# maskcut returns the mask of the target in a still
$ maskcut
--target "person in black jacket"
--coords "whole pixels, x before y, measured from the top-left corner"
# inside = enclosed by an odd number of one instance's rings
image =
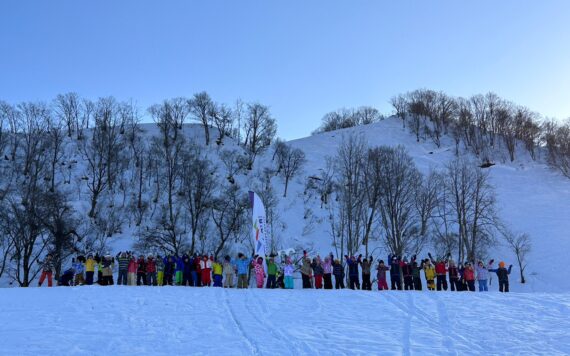
[[[141,255],[138,260],[137,263],[138,264],[137,271],[137,286],[146,285],[146,264],[145,257]]]
[[[511,272],[512,268],[512,264],[509,266],[508,271],[505,267],[505,264],[502,260],[499,264],[499,268],[497,269],[489,269],[489,272],[494,272],[497,274],[499,283],[499,291],[502,292],[509,292],[509,277],[508,277]]]
[[[335,259],[334,260],[334,256],[331,253],[330,257],[332,262],[333,268],[333,274],[335,278],[335,289],[343,289],[345,288],[344,281],[344,267],[340,261],[341,260]]]
[[[391,289],[393,290],[397,289],[398,290],[402,290],[402,288],[400,276],[401,260],[399,256],[393,255],[390,254],[388,257],[388,261],[390,269],[391,285]]]
[[[359,275],[358,271],[358,267],[361,262],[362,255],[360,254],[357,259],[353,256],[349,258],[346,254],[345,256],[349,269],[349,288],[354,290],[355,289],[360,289]]]
[[[412,276],[413,269],[411,263],[408,263],[407,259],[405,256],[403,262],[401,265],[402,272],[404,280],[404,290],[414,290],[413,275]]]

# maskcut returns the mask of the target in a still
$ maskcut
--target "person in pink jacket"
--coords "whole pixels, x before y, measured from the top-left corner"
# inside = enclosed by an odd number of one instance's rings
[[[331,257],[325,257],[324,261],[322,265],[324,272],[323,276],[324,282],[324,289],[332,289],[332,274],[333,270]]]
[[[263,265],[263,257],[259,257],[253,262],[254,266],[254,270],[256,278],[257,286],[257,288],[263,288],[264,282],[265,276],[266,278],[265,271]]]
[[[131,256],[128,267],[127,282],[128,286],[132,286],[136,285],[138,264],[134,256]]]

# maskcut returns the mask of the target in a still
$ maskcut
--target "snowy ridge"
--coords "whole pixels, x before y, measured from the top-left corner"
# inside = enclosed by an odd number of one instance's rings
[[[362,355],[367,354],[400,355],[526,354],[541,355],[562,355],[570,352],[570,344],[568,340],[570,301],[570,294],[518,293],[446,293],[389,291],[385,292],[293,290],[226,290],[221,288],[147,287],[94,287],[6,289],[0,293],[0,314],[4,316],[0,328],[3,339],[0,352],[7,355],[116,354],[129,353],[164,355],[192,354],[273,355],[310,355],[321,354]]]

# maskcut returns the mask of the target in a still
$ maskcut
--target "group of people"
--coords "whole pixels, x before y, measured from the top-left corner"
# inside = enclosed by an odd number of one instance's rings
[[[66,286],[98,283],[102,285],[114,285],[113,270],[118,265],[117,285],[138,285],[159,286],[170,285],[203,287],[208,286],[232,288],[248,288],[250,276],[254,277],[257,288],[275,288],[294,289],[294,273],[300,271],[303,288],[333,289],[333,276],[335,289],[345,289],[345,269],[348,269],[348,288],[353,289],[372,290],[372,272],[376,270],[376,279],[378,290],[388,290],[387,276],[390,275],[391,290],[422,290],[422,282],[421,275],[423,271],[428,290],[448,290],[448,285],[451,291],[475,291],[476,280],[480,292],[487,291],[492,279],[492,273],[496,273],[500,292],[509,292],[509,275],[513,266],[506,267],[504,262],[499,263],[498,268],[494,268],[494,260],[490,260],[487,264],[470,262],[455,264],[450,255],[434,259],[430,253],[426,259],[418,262],[415,255],[408,261],[407,257],[389,255],[386,263],[381,259],[374,268],[374,257],[352,256],[344,255],[344,263],[331,253],[323,259],[318,255],[311,259],[305,250],[301,259],[294,262],[290,256],[284,256],[279,264],[275,260],[275,256],[264,257],[255,255],[250,258],[240,252],[235,260],[229,256],[217,261],[214,256],[200,255],[138,256],[129,251],[118,253],[115,257],[98,255],[78,256],[72,260],[72,265],[61,276],[57,284]],[[43,262],[39,286],[48,278],[48,285],[52,287],[53,262],[49,254]],[[97,283],[93,280],[97,269]]]

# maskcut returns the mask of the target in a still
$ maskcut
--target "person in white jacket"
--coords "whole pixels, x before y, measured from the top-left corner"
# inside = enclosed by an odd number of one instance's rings
[[[477,279],[479,287],[479,292],[488,291],[488,288],[487,281],[489,277],[489,272],[485,266],[484,265],[482,261],[479,261],[477,267],[476,266]]]
[[[284,279],[285,289],[293,289],[294,287],[293,275],[295,268],[292,263],[290,258],[289,255],[286,259],[286,261],[285,265],[283,269],[284,275]]]

